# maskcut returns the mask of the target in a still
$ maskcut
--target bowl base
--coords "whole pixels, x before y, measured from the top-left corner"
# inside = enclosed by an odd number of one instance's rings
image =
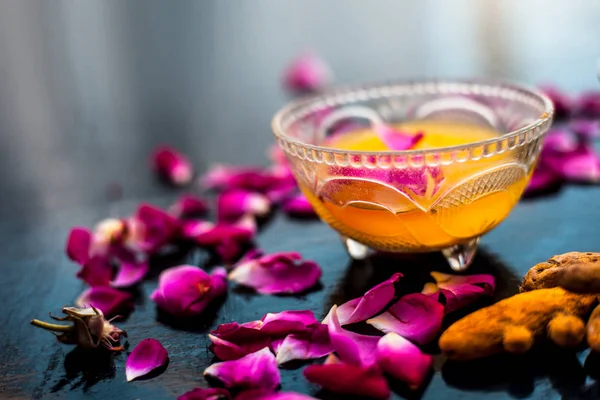
[[[469,267],[473,260],[477,250],[480,239],[479,236],[465,243],[449,247],[441,250],[442,253],[448,262],[452,270],[457,271],[464,271]],[[344,236],[339,236],[350,257],[355,260],[363,260],[376,251],[368,246]]]

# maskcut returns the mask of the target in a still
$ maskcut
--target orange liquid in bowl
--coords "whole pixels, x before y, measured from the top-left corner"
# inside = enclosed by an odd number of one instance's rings
[[[415,193],[408,190],[396,190],[377,179],[364,178],[341,179],[330,174],[332,168],[324,165],[318,173],[325,175],[324,183],[314,192],[305,187],[300,187],[322,219],[342,234],[377,249],[389,251],[428,251],[447,247],[464,242],[481,235],[498,225],[509,213],[519,199],[527,184],[530,174],[514,160],[514,153],[507,151],[474,161],[456,162],[439,166],[444,177],[440,182],[428,176],[420,193]],[[426,149],[460,145],[497,137],[498,132],[475,125],[434,121],[419,121],[395,126],[399,131],[415,133],[422,130],[425,135],[415,148]],[[329,147],[351,151],[383,151],[388,149],[373,131],[361,130],[344,134],[330,142]]]

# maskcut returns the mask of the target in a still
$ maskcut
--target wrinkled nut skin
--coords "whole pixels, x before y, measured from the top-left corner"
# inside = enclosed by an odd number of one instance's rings
[[[569,269],[577,265],[583,264],[594,265],[600,265],[600,253],[588,252],[571,252],[554,256],[544,262],[537,264],[528,271],[524,278],[520,288],[520,292],[525,292],[538,289],[548,288],[552,288],[560,286],[559,282],[565,270]]]
[[[586,294],[591,294],[593,293],[600,294],[600,263],[597,264],[589,263],[577,264],[569,268],[561,270],[557,276],[558,280],[558,286],[575,293]]]
[[[548,334],[551,340],[556,344],[563,347],[574,347],[582,343],[585,337],[586,330],[584,321],[579,317],[572,315],[557,315],[548,323]]]
[[[546,337],[547,326],[555,316],[565,314],[576,316],[583,318],[587,317],[597,303],[596,296],[575,294],[560,288],[550,288],[521,293],[474,312],[451,325],[442,335],[439,341],[440,348],[450,359],[461,360],[476,359],[503,352],[506,344],[516,346],[516,350],[524,346],[523,341],[526,336],[522,330],[516,330],[512,327],[522,327],[530,332],[535,341]]]
[[[503,344],[504,350],[510,353],[517,354],[521,354],[527,352],[533,346],[534,340],[532,332],[524,326],[509,326],[504,330],[503,339]]]
[[[600,352],[600,305],[594,309],[589,319],[586,327],[587,335],[587,343],[591,350],[596,352]]]

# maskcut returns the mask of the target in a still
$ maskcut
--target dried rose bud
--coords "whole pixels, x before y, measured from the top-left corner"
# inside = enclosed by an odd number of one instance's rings
[[[57,339],[61,342],[67,344],[74,344],[86,348],[96,348],[101,346],[112,351],[119,351],[123,349],[123,345],[114,346],[119,343],[121,336],[126,336],[126,332],[112,325],[110,320],[105,320],[103,313],[98,309],[94,307],[87,308],[63,307],[62,312],[67,315],[64,317],[55,317],[50,314],[50,317],[58,321],[68,321],[74,323],[70,325],[54,324],[34,319],[30,322],[33,325],[51,331],[56,334]]]

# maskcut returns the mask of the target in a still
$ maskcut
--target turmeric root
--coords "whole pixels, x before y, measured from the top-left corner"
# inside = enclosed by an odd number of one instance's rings
[[[600,352],[600,305],[594,309],[589,319],[586,327],[587,333],[587,341],[588,345],[592,350],[596,352]]]
[[[597,265],[600,269],[600,253],[584,252],[570,252],[563,254],[554,256],[544,262],[538,264],[531,268],[525,276],[520,288],[521,292],[525,292],[537,289],[559,287],[559,281],[564,273],[574,267],[582,264],[591,265]],[[600,278],[600,275],[594,275],[596,276]]]
[[[561,288],[540,289],[518,294],[468,315],[450,326],[442,335],[439,341],[440,348],[450,359],[465,360],[479,358],[499,353],[503,351],[518,353],[526,352],[538,341],[548,336],[559,345],[574,346],[583,341],[585,329],[583,320],[597,304],[596,296],[571,293]],[[600,311],[598,311],[597,340],[600,349]]]

